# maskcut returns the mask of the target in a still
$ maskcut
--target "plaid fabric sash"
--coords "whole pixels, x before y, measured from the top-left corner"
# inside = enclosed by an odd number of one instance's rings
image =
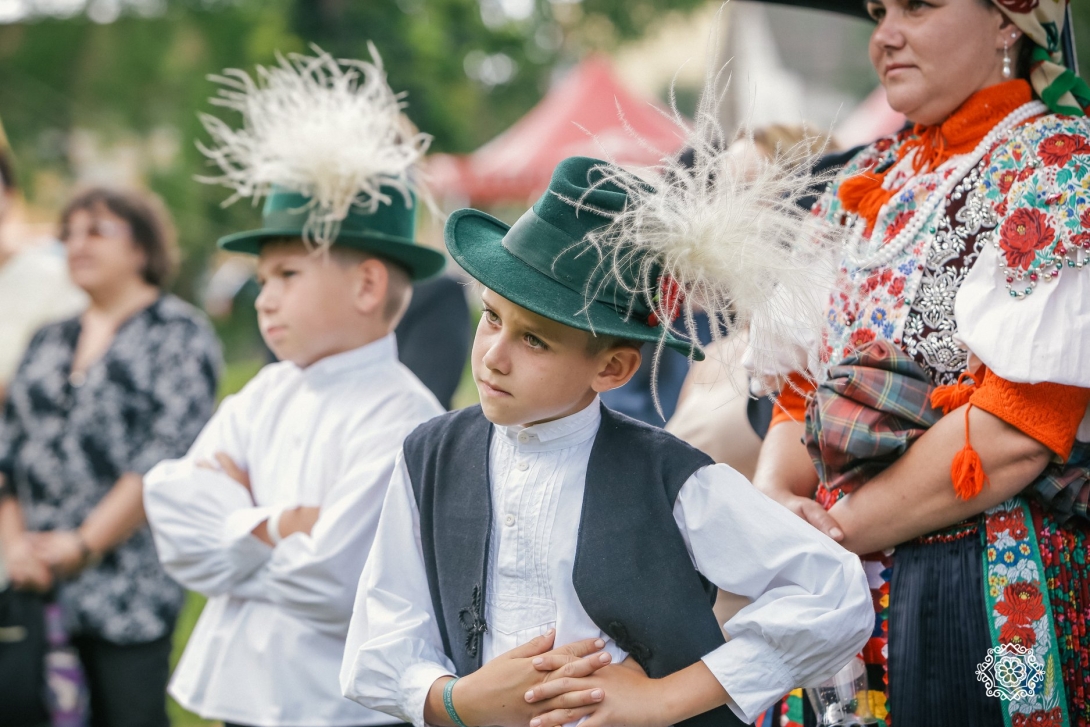
[[[886,341],[878,340],[864,346],[830,370],[827,380],[819,386],[808,407],[806,419],[806,445],[820,478],[822,488],[832,495],[832,501],[824,504],[828,506],[881,472],[901,456],[914,441],[941,418],[942,412],[932,408],[929,399],[932,387],[926,373],[907,353]]]
[[[930,395],[933,388],[924,370],[903,350],[883,339],[866,345],[831,369],[827,380],[819,386],[808,407],[806,419],[806,445],[820,477],[819,499],[826,508],[888,467],[925,431],[942,417],[941,411],[930,407]],[[1074,517],[1090,521],[1090,444],[1076,442],[1067,463],[1051,463],[1028,489],[1061,524]]]

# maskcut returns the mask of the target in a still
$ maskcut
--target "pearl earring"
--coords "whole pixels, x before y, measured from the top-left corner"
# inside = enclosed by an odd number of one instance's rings
[[[1010,42],[1006,42],[1004,46],[1003,67],[1002,74],[1005,79],[1010,79],[1012,76],[1012,61],[1009,52]],[[1012,34],[1011,39],[1013,40],[1017,38],[1017,34]]]

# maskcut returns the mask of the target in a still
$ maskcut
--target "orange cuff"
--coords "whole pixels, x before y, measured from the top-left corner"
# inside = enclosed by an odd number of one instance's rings
[[[968,401],[973,405],[990,413],[1041,443],[1065,461],[1069,457],[1078,428],[1090,401],[1090,389],[1051,383],[1028,384],[1008,382],[987,369],[982,381]]]
[[[788,378],[788,382],[781,390],[777,396],[769,429],[781,423],[791,421],[804,423],[806,410],[810,396],[816,389],[815,383],[800,373],[793,373]]]

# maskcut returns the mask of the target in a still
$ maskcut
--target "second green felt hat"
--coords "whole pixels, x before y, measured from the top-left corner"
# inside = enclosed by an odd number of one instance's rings
[[[639,341],[659,342],[699,361],[705,358],[698,346],[658,323],[652,325],[648,319],[654,320],[649,302],[629,291],[637,287],[634,280],[619,285],[596,247],[586,239],[588,234],[611,223],[610,214],[624,209],[628,195],[619,187],[603,180],[606,161],[574,156],[561,162],[555,170],[547,192],[512,226],[480,211],[466,208],[452,213],[445,227],[446,246],[452,257],[476,280],[503,297],[546,318],[582,330]]]

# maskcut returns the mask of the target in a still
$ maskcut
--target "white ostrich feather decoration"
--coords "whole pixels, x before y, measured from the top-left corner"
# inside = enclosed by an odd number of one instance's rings
[[[412,171],[427,149],[432,137],[418,133],[402,115],[403,94],[395,94],[389,87],[380,56],[373,44],[368,44],[372,61],[338,60],[314,45],[315,57],[298,54],[278,57],[279,65],[257,68],[256,80],[240,69],[230,69],[209,78],[222,86],[210,103],[241,113],[243,125],[237,130],[215,115],[201,114],[200,118],[213,143],[198,147],[220,170],[219,176],[199,177],[201,182],[221,184],[235,190],[224,206],[247,196],[256,202],[276,186],[306,195],[311,200],[304,238],[325,246],[332,242],[353,205],[373,213],[381,204],[410,203],[411,195],[420,192]],[[389,190],[399,191],[402,200],[396,200]]]
[[[692,127],[674,108],[674,117],[692,153],[691,164],[676,157],[665,157],[657,167],[636,174],[612,165],[602,167],[606,182],[620,186],[630,195],[626,209],[590,238],[612,276],[620,285],[648,302],[659,320],[676,319],[674,329],[698,341],[696,316],[701,310],[709,316],[713,339],[748,331],[750,338],[747,366],[756,371],[782,370],[787,359],[791,367],[818,372],[816,355],[824,328],[823,304],[835,276],[834,256],[841,233],[798,205],[800,198],[817,192],[830,177],[810,173],[825,144],[815,137],[766,157],[753,145],[751,132],[744,130],[730,140],[718,120],[719,96],[714,92],[719,76],[709,77]],[[660,290],[663,278],[674,281],[683,294],[678,302]]]

